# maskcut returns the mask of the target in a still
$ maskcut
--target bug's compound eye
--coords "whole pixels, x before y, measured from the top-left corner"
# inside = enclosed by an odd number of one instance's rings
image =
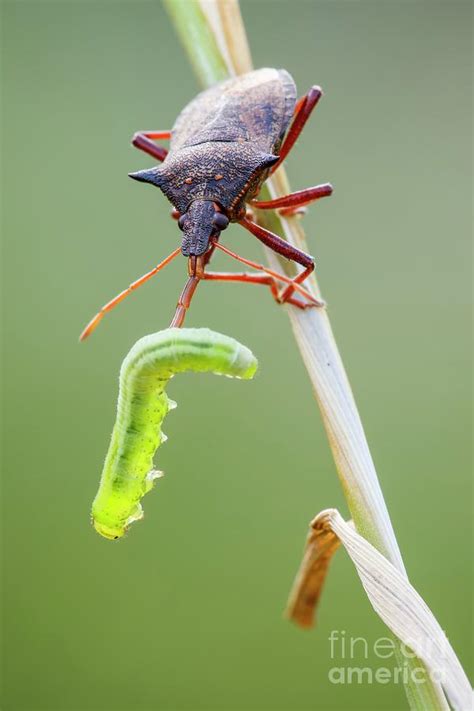
[[[220,212],[216,212],[214,215],[213,220],[213,225],[220,231],[225,230],[229,224],[229,220],[224,214]]]
[[[184,229],[186,216],[185,214],[183,215],[181,215],[178,220],[178,226],[181,231],[185,230]]]

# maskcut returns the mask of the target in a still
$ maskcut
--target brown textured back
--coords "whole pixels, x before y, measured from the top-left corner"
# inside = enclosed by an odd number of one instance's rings
[[[263,68],[225,81],[201,93],[185,107],[178,117],[172,130],[171,151],[211,141],[226,142],[251,142],[257,150],[267,153],[272,153],[275,145],[279,143],[291,120],[296,100],[296,89],[294,81],[287,71],[282,69]]]

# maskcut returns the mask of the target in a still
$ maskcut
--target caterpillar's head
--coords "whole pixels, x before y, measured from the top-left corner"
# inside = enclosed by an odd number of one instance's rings
[[[140,503],[132,503],[131,512],[125,519],[123,515],[124,503],[120,494],[118,503],[121,513],[113,512],[114,507],[113,504],[118,502],[113,499],[107,505],[105,509],[98,504],[97,501],[100,495],[100,490],[93,504],[92,511],[92,523],[96,531],[104,537],[110,540],[116,540],[124,536],[129,528],[130,524],[143,518],[143,509]],[[149,476],[153,478],[146,481],[152,481],[163,473],[152,471]],[[131,511],[128,505],[125,510]],[[150,489],[148,487],[144,493]]]
[[[102,524],[93,518],[92,521],[94,527],[97,532],[104,537],[110,540],[116,540],[124,536],[126,529],[123,527],[113,527],[103,524]]]
[[[215,202],[208,200],[195,200],[189,206],[186,212],[179,217],[178,224],[183,233],[182,242],[182,252],[184,256],[198,256],[202,255],[207,251],[212,236],[217,236],[229,225],[229,220],[225,214],[221,212]]]

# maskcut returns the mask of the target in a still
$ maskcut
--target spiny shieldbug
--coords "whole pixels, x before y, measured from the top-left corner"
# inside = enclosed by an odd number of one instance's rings
[[[252,209],[277,209],[284,214],[293,214],[309,203],[332,193],[331,184],[319,185],[268,201],[259,201],[255,199],[263,183],[288,155],[322,94],[320,87],[313,86],[305,96],[297,101],[295,84],[289,73],[282,69],[264,68],[223,82],[201,93],[183,109],[171,131],[145,131],[136,133],[132,140],[133,145],[161,162],[160,166],[130,174],[133,179],[159,187],[173,205],[172,215],[177,221],[182,234],[182,244],[153,269],[134,282],[102,308],[81,334],[81,341],[92,332],[106,313],[165,266],[181,252],[188,260],[188,278],[178,302],[171,326],[178,327],[182,325],[197,285],[202,280],[231,281],[267,285],[278,303],[290,303],[300,308],[322,305],[301,285],[314,269],[313,258],[252,221]],[[230,222],[238,222],[269,248],[304,267],[293,280],[236,254],[219,243],[220,235]],[[207,271],[207,267],[216,248],[258,271],[250,273],[224,273]],[[157,145],[155,140],[170,139],[169,151]],[[280,292],[279,282],[286,284]],[[296,298],[295,291],[304,297]]]

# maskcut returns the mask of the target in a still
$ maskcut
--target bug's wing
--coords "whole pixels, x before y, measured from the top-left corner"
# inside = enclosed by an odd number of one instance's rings
[[[282,138],[291,120],[296,100],[296,88],[293,80],[289,73],[281,69],[263,68],[223,82],[199,94],[179,115],[172,130],[171,151],[211,141],[226,142],[251,142],[258,151],[271,154]]]

